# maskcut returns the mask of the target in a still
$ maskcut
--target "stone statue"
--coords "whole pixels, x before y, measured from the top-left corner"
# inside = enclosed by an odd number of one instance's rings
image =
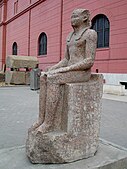
[[[40,93],[43,92],[43,97],[40,101],[40,111],[39,118],[38,122],[33,125],[31,129],[33,130],[33,129],[37,128],[37,130],[44,133],[48,131],[52,130],[52,123],[57,106],[57,105],[59,98],[60,86],[61,84],[79,82],[84,82],[89,80],[91,75],[91,68],[94,62],[95,54],[96,47],[97,35],[95,31],[90,29],[90,14],[88,10],[84,9],[77,9],[73,11],[71,18],[71,24],[74,30],[69,35],[67,39],[65,54],[65,58],[62,60],[57,64],[51,67],[47,72],[43,72],[41,76],[41,84],[42,84]]]
[[[75,161],[83,158],[87,158],[93,156],[97,150],[99,142],[99,130],[100,122],[101,102],[103,83],[103,79],[102,75],[96,74],[91,74],[91,68],[93,65],[95,57],[96,44],[97,40],[97,35],[95,31],[90,29],[90,14],[88,10],[84,9],[77,9],[73,11],[71,18],[71,24],[73,28],[73,32],[70,33],[67,39],[65,54],[64,59],[41,74],[40,81],[39,115],[38,121],[29,129],[28,133],[28,137],[26,143],[26,149],[27,155],[32,163],[62,163]]]

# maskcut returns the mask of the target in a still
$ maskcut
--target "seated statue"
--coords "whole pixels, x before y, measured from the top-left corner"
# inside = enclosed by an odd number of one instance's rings
[[[40,79],[41,83],[40,90],[40,105],[39,116],[38,120],[30,129],[30,131],[35,130],[37,130],[37,132],[46,133],[50,131],[52,131],[54,114],[55,114],[60,96],[60,86],[65,84],[66,83],[73,83],[84,82],[89,81],[89,80],[91,76],[91,67],[93,66],[95,57],[96,45],[97,39],[97,35],[95,31],[91,29],[90,28],[90,14],[88,10],[84,9],[77,9],[73,11],[71,18],[71,23],[73,30],[69,35],[67,39],[66,46],[65,55],[64,59],[59,62],[59,63],[53,66],[46,71],[42,73]]]

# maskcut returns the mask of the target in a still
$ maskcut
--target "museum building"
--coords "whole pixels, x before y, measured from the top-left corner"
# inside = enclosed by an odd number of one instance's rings
[[[6,62],[6,57],[9,55],[14,55],[35,56],[39,59],[39,67],[43,70],[47,67],[53,65],[61,60],[64,56],[64,50],[68,34],[72,29],[70,22],[70,17],[73,10],[77,8],[82,8],[89,9],[91,13],[91,28],[96,30],[98,34],[98,39],[97,46],[95,63],[92,69],[93,72],[99,73],[103,73],[105,78],[106,83],[118,85],[121,82],[127,82],[127,9],[127,0],[113,0],[109,1],[105,0],[50,0],[0,0],[0,70]]]

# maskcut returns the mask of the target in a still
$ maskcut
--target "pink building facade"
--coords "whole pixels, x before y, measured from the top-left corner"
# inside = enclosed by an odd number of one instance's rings
[[[52,0],[0,0],[0,70],[3,64],[5,64],[6,60],[6,56],[13,54],[13,49],[14,41],[17,45],[17,55],[29,55],[38,57],[39,61],[39,67],[43,70],[48,66],[52,65],[60,61],[64,56],[64,50],[66,42],[66,38],[68,34],[72,29],[70,23],[70,17],[73,10],[77,8],[82,8],[89,9],[91,13],[91,17],[92,21],[97,15],[102,15],[106,16],[109,22],[109,46],[105,47],[97,48],[96,53],[96,59],[92,71],[107,74],[121,74],[127,75],[127,9],[127,0],[111,0],[113,1],[102,0]],[[39,38],[42,33],[45,33],[47,38],[47,50],[46,54],[40,55],[38,51],[39,49]]]

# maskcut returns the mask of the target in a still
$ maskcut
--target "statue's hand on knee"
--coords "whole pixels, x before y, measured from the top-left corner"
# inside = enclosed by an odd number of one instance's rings
[[[53,70],[47,72],[48,76],[49,75],[60,73],[68,72],[70,69],[68,65],[67,67],[63,67]]]
[[[48,72],[43,72],[45,71],[41,72],[41,76],[46,77],[47,77]]]

